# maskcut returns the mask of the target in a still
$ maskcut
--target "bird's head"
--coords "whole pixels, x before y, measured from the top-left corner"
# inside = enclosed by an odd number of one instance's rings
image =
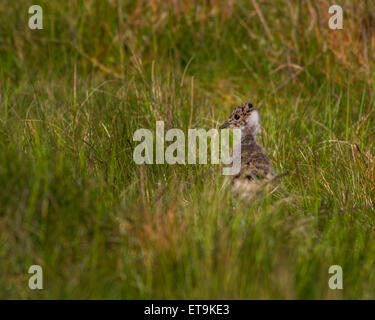
[[[241,133],[242,139],[247,138],[253,138],[254,142],[256,140],[256,136],[260,129],[259,113],[253,106],[251,103],[248,102],[236,107],[232,112],[229,117],[228,121],[227,121],[219,127],[219,129],[230,128],[237,128],[241,129]]]

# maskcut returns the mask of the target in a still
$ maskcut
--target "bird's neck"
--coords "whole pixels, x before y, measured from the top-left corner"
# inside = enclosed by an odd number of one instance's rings
[[[246,134],[241,137],[241,146],[248,146],[255,145],[257,144],[256,140],[256,136],[255,138],[252,134]]]

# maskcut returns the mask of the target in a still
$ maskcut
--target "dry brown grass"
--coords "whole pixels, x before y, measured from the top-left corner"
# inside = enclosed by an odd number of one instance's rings
[[[354,2],[349,0],[341,2],[344,14],[343,29],[332,32],[327,26],[330,16],[327,9],[332,5],[332,1],[326,0],[318,0],[316,1],[308,1],[308,6],[312,19],[317,20],[317,25],[315,29],[317,39],[323,46],[326,44],[328,48],[333,54],[337,62],[343,65],[353,72],[369,72],[375,57],[374,55],[375,45],[375,3],[368,1],[356,1]]]

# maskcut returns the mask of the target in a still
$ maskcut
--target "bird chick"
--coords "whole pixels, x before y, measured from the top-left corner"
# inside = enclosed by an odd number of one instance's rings
[[[262,147],[257,142],[257,135],[260,129],[259,113],[253,106],[251,103],[247,102],[234,109],[225,123],[219,127],[220,129],[229,128],[239,128],[241,131],[241,169],[239,173],[232,177],[233,187],[233,191],[242,198],[250,197],[255,194],[260,187],[275,176],[275,174],[269,158]]]

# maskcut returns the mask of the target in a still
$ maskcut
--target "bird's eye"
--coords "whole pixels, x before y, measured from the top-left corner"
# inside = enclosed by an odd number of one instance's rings
[[[237,113],[234,117],[237,121],[240,117]]]

